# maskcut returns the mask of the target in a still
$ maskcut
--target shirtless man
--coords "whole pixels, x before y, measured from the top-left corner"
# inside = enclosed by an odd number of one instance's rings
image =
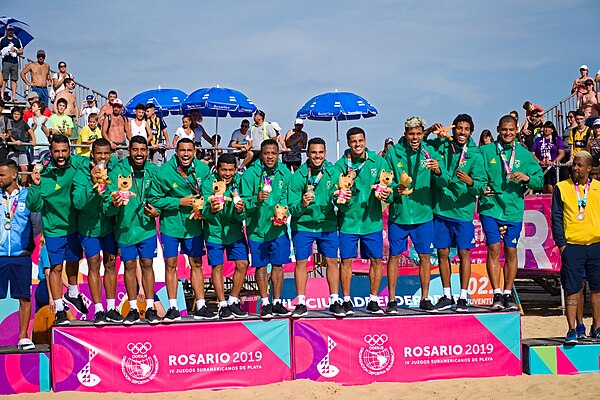
[[[117,91],[111,90],[108,94],[108,102],[105,104],[100,108],[100,112],[98,114],[98,119],[102,124],[104,116],[114,113],[113,112],[112,102],[118,97]]]
[[[598,94],[594,90],[595,84],[593,80],[590,78],[585,81],[585,87],[586,91],[580,96],[579,101],[579,109],[584,112],[586,119],[585,125],[590,126],[593,122],[599,115],[599,107]]]
[[[26,65],[19,75],[26,85],[30,87],[32,91],[38,94],[40,100],[47,104],[48,104],[48,86],[51,85],[50,66],[44,62],[46,56],[44,50],[38,50],[37,55],[37,62],[32,62]],[[27,74],[30,74],[30,82],[27,78]]]
[[[586,90],[585,83],[588,79],[592,79],[587,75],[589,74],[589,70],[587,65],[582,65],[580,68],[580,72],[581,76],[575,79],[572,86],[571,93],[579,92],[580,96],[584,94]],[[595,85],[593,89],[595,92]]]
[[[79,109],[75,93],[73,91],[75,87],[75,81],[70,78],[64,78],[64,90],[57,93],[55,99],[54,112],[56,112],[56,102],[61,98],[65,98],[67,101],[67,107],[65,111],[66,115],[72,118],[73,122],[73,130],[71,138],[73,140],[77,140],[78,136],[78,123]]]
[[[112,103],[112,113],[106,115],[102,123],[102,136],[111,143],[111,150],[115,152],[115,155],[120,161],[128,156],[128,151],[125,149],[118,149],[117,146],[127,146],[126,138],[131,137],[130,129],[130,125],[127,121],[125,116],[122,114],[123,104],[120,99],[116,98]]]

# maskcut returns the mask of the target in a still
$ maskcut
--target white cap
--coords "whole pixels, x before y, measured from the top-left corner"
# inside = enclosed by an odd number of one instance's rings
[[[295,121],[295,125],[302,125],[304,124],[304,120],[299,118],[298,117]]]
[[[598,118],[594,120],[592,126],[600,126],[600,118]]]
[[[581,65],[580,67],[580,71],[582,69],[589,70],[588,66],[584,64],[585,65]]]
[[[276,122],[271,122],[270,124],[273,128],[274,130],[278,132],[282,131],[282,129],[278,123]]]

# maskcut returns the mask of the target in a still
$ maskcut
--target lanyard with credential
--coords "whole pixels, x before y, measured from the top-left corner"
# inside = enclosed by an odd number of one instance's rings
[[[192,184],[189,180],[189,176],[188,176],[180,165],[177,166],[179,174],[183,177],[185,181],[192,191],[193,195],[198,195],[200,194],[200,190],[195,172],[193,169],[193,165],[191,168],[190,175],[191,175],[193,180],[194,180],[194,184]]]
[[[513,172],[514,160],[515,162],[516,146],[514,142],[513,141],[511,154],[510,161],[508,161],[504,150],[501,144],[497,142],[497,147],[505,168],[507,178],[509,179]]]
[[[588,179],[585,187],[584,192],[583,198],[581,198],[580,191],[580,185],[577,181],[574,183],[576,195],[577,195],[578,209],[579,211],[577,217],[580,221],[584,220],[585,216],[585,208],[587,204],[590,186],[592,180]]]

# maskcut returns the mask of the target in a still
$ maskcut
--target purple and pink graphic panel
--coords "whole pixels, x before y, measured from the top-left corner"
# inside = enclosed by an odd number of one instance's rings
[[[263,385],[292,379],[289,320],[274,320],[269,322],[259,321],[200,323],[185,323],[168,326],[137,325],[127,328],[121,326],[89,327],[61,327],[53,329],[52,362],[53,386],[54,391],[121,392],[159,392],[207,388],[211,389]]]
[[[375,382],[407,382],[454,378],[504,376],[521,375],[520,313],[496,313],[475,315],[404,316],[400,317],[328,319],[306,319],[293,322],[294,373],[295,379],[310,379],[316,381],[327,381],[350,385],[360,385]]]
[[[48,352],[22,352],[14,353],[2,352],[0,355],[0,395],[27,393],[50,392],[50,365]]]

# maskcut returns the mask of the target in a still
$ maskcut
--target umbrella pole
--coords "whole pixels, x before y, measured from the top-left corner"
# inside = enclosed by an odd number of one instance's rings
[[[215,135],[215,139],[217,134],[218,136],[218,111],[217,109],[216,118],[216,122]],[[216,167],[218,152],[215,148],[214,153],[214,161]],[[214,148],[216,144],[213,140],[213,148]]]
[[[336,160],[339,159],[340,155],[340,151],[339,134],[339,128],[338,124],[339,122],[336,118]]]

